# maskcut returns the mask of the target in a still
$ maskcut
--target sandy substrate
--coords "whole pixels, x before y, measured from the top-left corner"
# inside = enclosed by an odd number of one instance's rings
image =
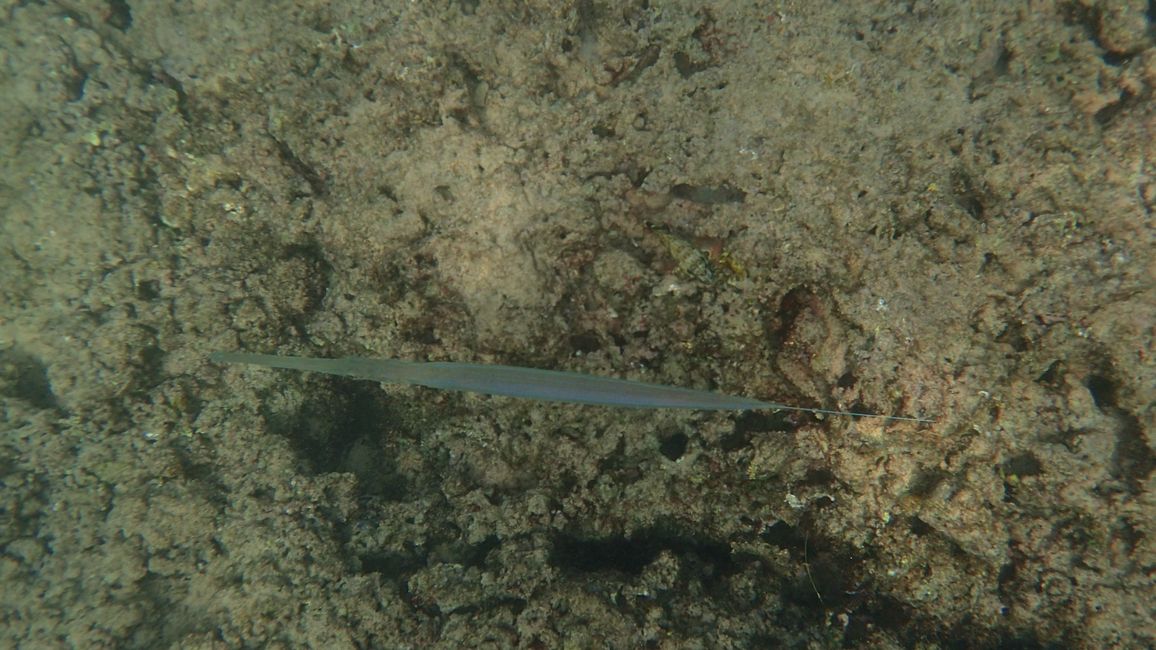
[[[139,2],[3,3],[0,35],[0,647],[533,647],[1151,647],[1156,642],[1155,328],[1156,318],[1156,17],[1146,1],[995,2],[703,3]],[[488,362],[570,370],[700,388],[807,406],[937,418],[932,424],[777,413],[708,414],[552,405],[208,363],[210,351]]]

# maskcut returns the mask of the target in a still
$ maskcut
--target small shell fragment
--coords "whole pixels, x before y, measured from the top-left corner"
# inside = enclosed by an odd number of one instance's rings
[[[687,241],[665,232],[657,232],[658,235],[675,263],[675,269],[678,274],[709,284],[714,282],[715,276],[710,260],[704,252]]]

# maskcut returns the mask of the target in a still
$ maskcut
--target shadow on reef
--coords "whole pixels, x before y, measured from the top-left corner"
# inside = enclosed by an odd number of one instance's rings
[[[600,593],[621,612],[641,622],[652,608],[661,607],[667,620],[693,636],[696,620],[688,620],[687,611],[716,612],[717,616],[741,614],[764,619],[769,629],[793,630],[806,637],[809,631],[836,628],[844,648],[879,642],[881,633],[908,647],[928,643],[950,648],[1048,648],[1030,632],[984,627],[969,618],[950,626],[887,593],[870,573],[876,549],[871,546],[859,549],[822,534],[807,516],[797,526],[780,521],[767,526],[753,521],[749,532],[722,539],[670,520],[632,534],[593,537],[570,531],[550,533],[547,563],[584,593]],[[313,474],[353,473],[358,479],[360,510],[355,521],[337,523],[335,530],[351,554],[350,570],[392,582],[415,610],[434,618],[497,607],[519,611],[527,605],[525,599],[487,598],[445,612],[410,589],[411,578],[432,566],[447,563],[501,575],[502,546],[508,541],[494,534],[477,543],[467,543],[432,477],[430,484],[417,485],[396,469],[394,445],[420,437],[405,418],[422,416],[398,407],[376,385],[346,380],[324,380],[311,387],[312,393],[292,416],[278,421],[269,413],[271,428],[287,438],[296,450],[303,471]],[[379,521],[378,508],[387,503],[409,501],[424,493],[433,494],[425,544],[399,550],[365,544],[367,537],[356,532],[360,523]],[[741,447],[757,432],[793,430],[794,419],[780,414],[751,414],[738,417],[734,433],[722,441],[723,446]],[[689,440],[678,432],[662,438],[659,451],[670,460],[681,457]],[[646,574],[661,571],[664,565],[674,571],[663,589],[647,589]],[[1009,461],[1018,473],[1030,472],[1037,461],[1027,456]],[[785,647],[772,633],[754,637],[761,647]],[[916,535],[931,534],[931,529],[916,517],[906,523]],[[928,491],[943,478],[931,473],[920,481]],[[836,479],[817,470],[808,480],[825,484]],[[752,545],[766,545],[766,553],[750,550]],[[830,503],[818,503],[814,516]]]

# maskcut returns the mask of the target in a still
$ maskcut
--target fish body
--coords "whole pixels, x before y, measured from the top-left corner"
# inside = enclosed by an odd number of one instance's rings
[[[354,357],[331,359],[229,352],[217,352],[210,355],[210,360],[219,363],[236,363],[323,373],[389,383],[417,385],[440,389],[558,402],[646,409],[668,408],[702,410],[789,410],[831,415],[845,415],[922,422],[931,421],[926,419],[791,406],[714,392],[571,372],[498,365],[448,362],[417,362],[393,359],[377,359]]]

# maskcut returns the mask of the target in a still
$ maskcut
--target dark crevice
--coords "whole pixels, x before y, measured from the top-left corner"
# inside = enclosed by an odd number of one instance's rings
[[[554,540],[550,560],[551,564],[565,571],[582,574],[597,573],[614,573],[637,576],[665,550],[681,557],[694,559],[695,563],[711,567],[709,575],[717,577],[732,574],[736,567],[728,544],[712,540],[693,537],[658,528],[652,528],[638,533],[630,537],[621,536],[601,538],[587,538],[562,534]]]
[[[828,469],[824,468],[812,468],[808,470],[798,485],[802,487],[817,487],[824,488],[839,487],[839,482],[835,474]]]
[[[916,611],[872,588],[869,577],[863,574],[867,558],[864,549],[857,549],[833,539],[809,532],[806,523],[795,526],[780,521],[763,529],[759,537],[765,543],[787,551],[796,570],[780,584],[778,593],[783,602],[791,608],[794,616],[813,616],[816,621],[825,621],[834,614],[845,614],[849,624],[844,628],[843,641],[845,647],[858,647],[873,638],[879,628],[890,630],[907,641],[907,647],[935,637],[935,628],[931,621],[922,621]]]
[[[14,347],[0,352],[0,394],[21,400],[38,409],[58,409],[59,406],[48,377],[47,368],[38,358],[21,352]]]
[[[1095,405],[1102,411],[1106,409],[1117,407],[1117,384],[1105,376],[1097,374],[1092,374],[1085,380],[1085,384],[1091,394]]]
[[[711,67],[710,65],[704,62],[696,62],[691,59],[692,58],[683,51],[674,52],[673,59],[676,71],[685,79],[690,77]]]
[[[1063,370],[1063,365],[1061,360],[1055,360],[1036,379],[1037,383],[1054,388],[1059,388]]]
[[[314,197],[323,197],[327,192],[327,186],[322,176],[314,167],[307,163],[285,142],[271,135],[270,136],[276,146],[278,154],[282,161],[308,184]]]
[[[1096,112],[1094,116],[1095,122],[1102,127],[1108,125],[1117,117],[1136,103],[1136,95],[1125,92],[1121,96],[1117,101],[1110,103]]]
[[[105,23],[122,32],[126,32],[133,24],[133,18],[131,8],[129,4],[126,0],[108,0],[108,12],[105,19]]]
[[[1025,352],[1031,349],[1032,343],[1023,324],[1014,320],[1008,322],[1004,330],[996,336],[996,341],[1009,345],[1015,352]]]
[[[744,203],[746,194],[742,191],[724,184],[716,187],[698,186],[687,184],[679,184],[672,187],[671,194],[677,198],[707,205],[729,203]]]
[[[1135,521],[1126,517],[1117,520],[1116,524],[1112,528],[1111,536],[1112,540],[1119,541],[1127,556],[1133,555],[1147,537],[1142,526],[1138,526]]]
[[[585,332],[572,335],[569,340],[569,346],[573,352],[577,353],[588,354],[601,350],[603,346],[601,339],[596,332],[590,331]]]
[[[475,127],[484,126],[484,99],[481,90],[484,86],[484,79],[481,71],[473,66],[465,57],[454,52],[450,57],[450,67],[458,72],[468,100],[468,105],[453,108],[449,111],[449,115],[458,121],[462,126]]]
[[[917,537],[924,537],[934,533],[935,529],[929,524],[919,517],[912,517],[909,523],[909,529],[912,534]]]
[[[974,219],[981,222],[986,221],[986,210],[984,197],[970,174],[961,170],[957,170],[951,174],[952,191],[957,204]]]
[[[192,123],[193,117],[184,84],[177,80],[177,77],[173,76],[159,67],[152,67],[144,77],[149,84],[158,84],[170,90],[177,96],[177,111],[181,118],[185,119],[186,123]]]
[[[1137,495],[1141,494],[1148,479],[1156,467],[1156,454],[1148,443],[1148,438],[1140,421],[1137,417],[1118,409],[1116,415],[1120,426],[1116,438],[1116,445],[1113,453],[1111,475],[1124,483],[1130,494]]]
[[[755,412],[744,412],[736,418],[733,431],[723,436],[718,444],[724,452],[731,452],[746,448],[750,446],[752,439],[770,434],[794,431],[799,426],[793,418],[793,414],[783,411],[768,411]]]
[[[923,498],[930,496],[948,476],[946,472],[935,468],[923,469],[918,471],[907,486],[907,494],[914,497]]]
[[[688,436],[682,433],[676,433],[663,439],[660,443],[660,452],[668,459],[672,461],[677,461],[685,454],[689,440]]]
[[[1004,475],[1009,476],[1023,477],[1036,476],[1043,474],[1043,466],[1040,460],[1033,454],[1029,452],[1025,452],[1008,459],[1002,463],[1001,468]]]
[[[809,309],[813,308],[819,302],[815,294],[805,287],[795,287],[788,291],[780,300],[777,309],[770,311],[771,317],[766,324],[768,344],[772,350],[781,350],[785,348],[785,343],[793,331],[799,318]]]
[[[661,51],[660,45],[650,45],[645,48],[635,55],[634,65],[625,67],[621,69],[612,71],[613,75],[611,85],[615,86],[625,83],[635,81],[641,77],[645,70],[651,67],[658,61]]]
[[[411,491],[409,480],[397,467],[393,447],[399,438],[407,435],[404,426],[397,421],[396,414],[375,384],[345,379],[303,379],[312,383],[307,398],[294,413],[288,414],[266,410],[266,418],[272,431],[285,437],[293,447],[301,464],[299,471],[312,475],[335,473],[351,473],[358,477],[359,495],[389,501],[405,500]]]
[[[424,566],[427,558],[425,554],[417,553],[407,553],[384,551],[373,551],[358,555],[361,573],[375,573],[388,580],[399,579],[418,570]]]
[[[72,45],[62,39],[62,44],[64,48],[64,54],[70,69],[70,74],[60,75],[60,79],[64,86],[70,102],[78,102],[84,99],[87,83],[89,79],[88,69],[80,65]]]

